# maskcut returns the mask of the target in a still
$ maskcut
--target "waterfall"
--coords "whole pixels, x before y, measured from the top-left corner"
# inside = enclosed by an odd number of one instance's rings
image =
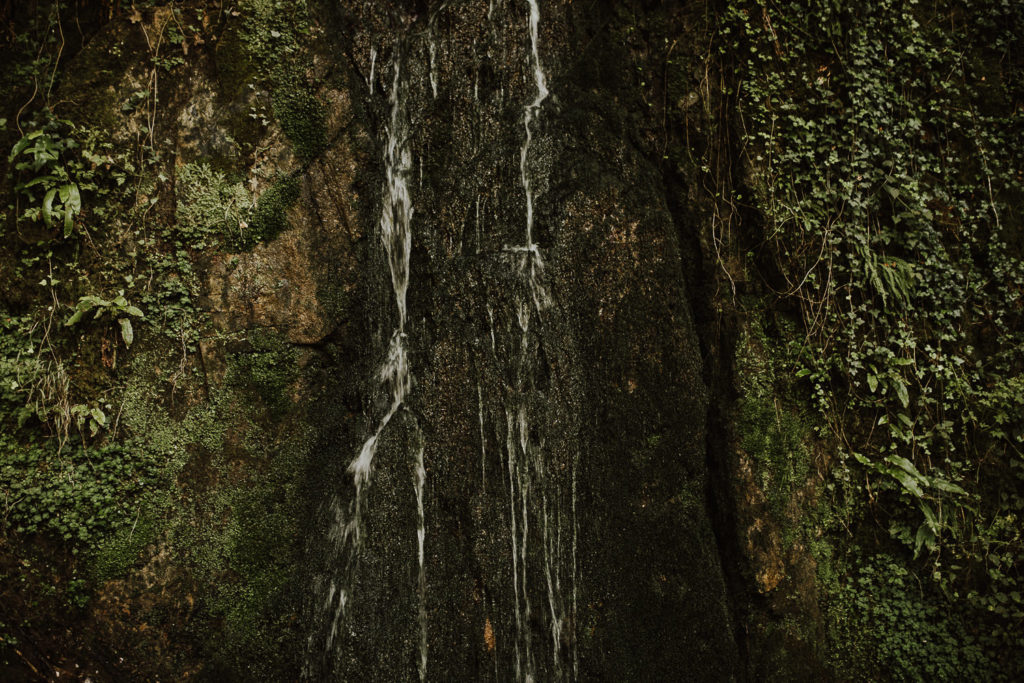
[[[529,0],[530,63],[535,92],[523,109],[523,140],[519,156],[520,180],[525,199],[524,244],[504,248],[518,256],[518,273],[529,296],[515,295],[514,312],[519,331],[518,353],[508,359],[515,378],[507,396],[506,453],[508,465],[515,621],[515,678],[519,681],[534,681],[537,675],[537,663],[533,657],[528,552],[531,499],[535,514],[539,519],[543,577],[550,620],[552,674],[555,680],[564,678],[561,653],[565,617],[561,592],[561,516],[558,489],[554,490],[554,515],[549,509],[549,489],[555,485],[549,474],[544,438],[531,440],[531,405],[544,404],[535,383],[540,361],[536,347],[541,341],[541,314],[551,303],[542,281],[544,267],[540,245],[534,241],[535,193],[531,162],[535,126],[549,91],[539,52],[539,7],[536,0]],[[575,532],[573,538],[573,586],[575,595]],[[572,513],[575,525],[575,499]],[[535,315],[538,323],[532,324]]]
[[[388,387],[391,400],[389,410],[381,420],[374,433],[365,441],[359,454],[349,465],[348,470],[353,476],[356,491],[354,511],[344,530],[344,539],[352,537],[354,549],[359,547],[362,531],[362,508],[365,497],[365,489],[372,477],[372,465],[380,435],[402,406],[411,387],[411,376],[406,345],[407,295],[412,234],[410,227],[413,210],[407,179],[411,166],[411,153],[407,145],[408,125],[402,115],[401,98],[400,61],[396,60],[392,87],[390,95],[391,115],[384,161],[386,177],[380,228],[381,240],[386,253],[398,312],[398,322],[392,333],[386,358],[378,373],[378,380]]]
[[[354,492],[347,515],[336,497],[332,502],[332,526],[328,535],[341,565],[337,576],[331,580],[320,610],[330,616],[330,629],[326,636],[323,654],[310,652],[307,656],[330,655],[351,598],[352,577],[363,541],[366,498],[373,474],[373,465],[381,435],[403,406],[412,387],[412,381],[406,335],[407,306],[412,240],[411,222],[414,211],[408,181],[412,165],[412,156],[408,143],[409,129],[403,96],[400,51],[395,57],[393,81],[389,96],[390,113],[384,156],[385,179],[382,195],[382,208],[379,224],[381,241],[387,260],[397,313],[397,320],[391,334],[386,354],[376,377],[389,396],[389,408],[346,469],[352,476]],[[426,583],[424,563],[425,528],[424,493],[426,476],[422,430],[410,414],[409,418],[418,444],[415,452],[414,485],[417,506],[418,614],[420,636],[418,669],[420,680],[425,680],[427,668],[427,640]],[[307,659],[306,676],[311,676],[311,667]],[[376,50],[371,51],[371,62],[375,64]]]

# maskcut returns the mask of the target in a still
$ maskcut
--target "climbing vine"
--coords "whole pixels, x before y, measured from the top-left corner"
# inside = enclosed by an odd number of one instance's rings
[[[988,617],[985,642],[1023,647],[1024,600],[1021,595],[1024,548],[1018,524],[1024,509],[1024,299],[1024,231],[1019,214],[1024,191],[1024,63],[1013,47],[1024,26],[1024,5],[987,0],[951,0],[925,5],[912,1],[803,3],[733,0],[718,30],[720,57],[733,73],[747,197],[735,190],[730,201],[759,217],[760,232],[746,254],[748,267],[759,273],[780,308],[792,308],[803,323],[789,345],[791,366],[827,425],[824,432],[839,448],[833,473],[869,501],[886,533],[916,559],[915,570],[948,601]]]

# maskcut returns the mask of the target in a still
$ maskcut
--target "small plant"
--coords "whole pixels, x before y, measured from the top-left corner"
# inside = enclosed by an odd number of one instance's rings
[[[105,429],[108,425],[108,418],[106,414],[102,409],[95,405],[76,404],[70,408],[71,416],[75,419],[77,427],[81,430],[87,423],[90,431],[90,436],[96,436],[100,429]],[[110,406],[106,406],[109,410]]]
[[[124,291],[120,290],[117,297],[112,300],[106,300],[94,295],[89,295],[81,297],[71,317],[65,323],[66,327],[76,324],[88,313],[95,311],[93,319],[99,319],[105,315],[117,319],[121,330],[121,334],[126,346],[130,347],[134,338],[130,317],[144,317],[143,312],[138,308],[130,304],[124,296]]]
[[[15,192],[29,200],[30,207],[23,212],[22,217],[35,220],[41,218],[48,228],[52,228],[55,219],[62,221],[64,237],[69,237],[73,231],[74,218],[82,209],[81,195],[79,185],[71,176],[61,157],[63,153],[78,146],[73,139],[52,134],[45,129],[37,129],[28,133],[17,142],[10,153],[8,161],[14,165],[14,171],[26,178],[15,185]]]

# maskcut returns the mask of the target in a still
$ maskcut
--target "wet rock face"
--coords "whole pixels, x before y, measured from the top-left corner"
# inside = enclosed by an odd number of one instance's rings
[[[299,587],[306,595],[302,616],[289,622],[309,645],[292,659],[308,680],[415,680],[424,665],[428,680],[718,680],[732,678],[738,667],[716,544],[708,518],[705,464],[706,392],[683,264],[698,259],[685,255],[653,149],[636,130],[654,126],[643,102],[630,90],[629,63],[614,47],[626,16],[598,2],[499,0],[456,3],[341,0],[316,3],[310,48],[327,126],[325,149],[300,162],[273,125],[255,142],[256,158],[235,159],[229,130],[252,96],[210,76],[225,65],[201,64],[179,88],[165,114],[177,127],[179,164],[209,158],[238,164],[240,174],[266,178],[270,170],[298,179],[300,191],[281,234],[249,251],[203,255],[203,306],[217,334],[273,327],[293,344],[314,345],[328,366],[325,399],[298,412],[320,436],[306,466],[316,509]],[[380,377],[399,316],[391,265],[380,237],[390,141],[396,120],[404,121],[412,215],[405,343],[413,380],[408,394],[391,419],[392,391]],[[358,549],[341,533],[357,500],[349,465],[376,429],[381,429],[362,511]],[[423,493],[424,591],[419,586],[416,454],[421,446],[426,475]],[[226,351],[212,344],[202,350],[207,368],[223,363]]]
[[[706,511],[704,428],[707,402],[677,231],[653,155],[630,127],[645,111],[628,89],[627,61],[609,58],[618,19],[610,10],[551,2],[540,2],[537,41],[540,66],[551,94],[532,113],[527,147],[526,111],[539,92],[530,32],[530,3],[497,0],[456,6],[349,2],[325,8],[328,40],[355,70],[349,97],[365,101],[366,122],[382,160],[393,108],[394,68],[400,63],[400,107],[408,120],[413,214],[407,334],[414,385],[402,408],[381,433],[364,508],[364,540],[353,566],[329,539],[337,522],[324,512],[321,538],[311,540],[310,622],[314,624],[306,664],[310,678],[341,680],[405,680],[414,678],[421,655],[417,608],[426,600],[428,679],[668,680],[685,674],[711,680],[731,677],[737,665],[716,546]],[[363,368],[381,364],[398,314],[375,208],[360,231],[369,238],[358,281],[370,335],[357,343]],[[329,436],[337,462],[329,467],[335,513],[351,514],[355,492],[346,468],[389,408],[387,389],[368,376],[363,427]],[[418,595],[414,450],[423,443],[425,468],[425,599]],[[386,168],[365,166],[356,170],[365,187],[382,187]],[[535,210],[528,236],[526,178]],[[344,609],[335,596],[346,589]]]

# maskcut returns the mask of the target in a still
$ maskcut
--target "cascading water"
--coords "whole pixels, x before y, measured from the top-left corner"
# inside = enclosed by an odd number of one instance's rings
[[[409,127],[404,105],[400,50],[395,58],[392,85],[389,95],[390,113],[384,157],[385,178],[381,216],[379,224],[381,242],[386,254],[397,311],[397,320],[391,335],[385,359],[380,367],[377,378],[386,389],[389,399],[388,409],[347,469],[353,478],[354,494],[347,514],[337,497],[332,502],[332,527],[329,534],[337,558],[341,560],[341,571],[331,580],[322,603],[322,612],[329,615],[330,627],[325,639],[323,653],[308,653],[306,675],[310,677],[309,656],[329,657],[351,597],[351,579],[363,543],[366,496],[372,479],[374,460],[381,435],[403,407],[412,385],[406,334],[407,312],[407,294],[409,283],[413,208],[408,182],[413,158],[408,144]],[[422,430],[411,413],[409,419],[418,444],[415,453],[414,482],[417,510],[417,545],[419,606],[418,613],[420,635],[418,670],[421,681],[426,679],[428,646],[427,641],[426,584],[424,561],[425,530],[424,491],[426,476]],[[371,52],[371,69],[376,66],[376,49]]]
[[[556,512],[553,533],[549,519],[548,489],[553,486],[548,475],[544,440],[532,440],[531,405],[537,402],[536,374],[539,369],[538,350],[541,316],[551,302],[543,283],[544,265],[540,245],[534,241],[534,212],[535,192],[530,153],[534,140],[534,129],[549,91],[539,52],[540,9],[536,0],[528,0],[529,13],[530,61],[536,94],[524,107],[523,120],[524,136],[519,157],[520,180],[525,198],[525,243],[504,249],[518,255],[518,271],[529,295],[528,299],[518,295],[515,304],[516,323],[519,329],[519,353],[509,359],[514,371],[515,381],[507,396],[510,405],[506,407],[506,454],[508,466],[515,617],[515,676],[517,680],[534,681],[537,674],[537,664],[533,655],[529,569],[530,512],[540,499],[540,518],[542,566],[552,636],[551,671],[555,680],[563,677],[561,654],[564,619],[560,574],[561,558],[560,510]],[[573,563],[573,589],[575,593],[576,567]],[[555,490],[556,505],[560,497]],[[535,316],[538,324],[531,326]],[[573,538],[575,561],[575,534]]]

